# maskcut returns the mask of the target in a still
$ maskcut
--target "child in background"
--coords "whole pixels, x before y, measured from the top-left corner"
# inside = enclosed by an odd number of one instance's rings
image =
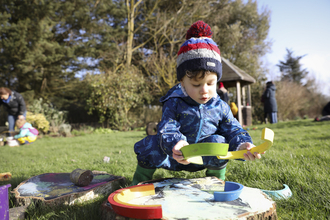
[[[246,160],[251,160],[260,159],[261,155],[257,153],[252,154],[250,151],[253,146],[251,138],[234,117],[228,104],[221,100],[217,92],[217,83],[221,79],[222,73],[222,66],[221,62],[220,51],[217,45],[211,38],[212,34],[210,26],[202,21],[198,21],[189,28],[186,37],[186,41],[181,47],[178,53],[177,64],[177,79],[180,83],[170,89],[166,95],[159,100],[163,103],[162,119],[158,125],[157,134],[148,136],[135,144],[134,149],[137,156],[138,163],[131,186],[143,181],[151,180],[154,172],[158,168],[176,171],[183,170],[193,172],[206,169],[206,176],[214,176],[225,181],[226,166],[229,160],[221,160],[214,156],[203,156],[203,165],[193,164],[184,159],[180,150],[182,147],[190,144],[206,142],[221,143],[229,143],[229,151],[245,150],[249,150],[244,156]]]
[[[227,89],[225,88],[222,82],[219,82],[219,90],[218,88],[217,92],[221,99],[227,103],[229,103],[229,98]]]
[[[234,117],[237,119],[238,119],[237,115],[238,117],[238,108],[234,102],[231,102],[230,104],[230,108]]]
[[[34,142],[37,138],[38,132],[34,127],[24,119],[18,119],[16,122],[16,126],[20,129],[20,133],[19,134],[14,136],[15,140],[16,138],[20,144],[30,144]]]

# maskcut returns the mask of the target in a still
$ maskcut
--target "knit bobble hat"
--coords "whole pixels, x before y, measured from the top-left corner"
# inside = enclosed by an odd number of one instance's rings
[[[210,26],[202,21],[197,21],[191,26],[187,32],[186,37],[186,41],[182,45],[178,53],[177,62],[177,80],[179,81],[186,75],[186,71],[204,70],[208,70],[217,73],[217,80],[220,81],[222,74],[222,66],[220,54],[220,51],[217,44],[212,40],[212,32]]]

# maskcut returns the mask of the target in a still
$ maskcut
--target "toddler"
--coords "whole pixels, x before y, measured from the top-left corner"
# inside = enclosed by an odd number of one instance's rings
[[[203,156],[203,165],[193,164],[184,159],[180,150],[182,147],[190,144],[207,142],[218,143],[229,143],[229,151],[234,151],[246,149],[248,151],[244,156],[246,160],[251,160],[260,159],[261,155],[257,153],[253,154],[249,152],[253,146],[251,137],[234,117],[228,104],[222,100],[217,93],[217,83],[221,79],[222,73],[222,66],[221,62],[220,51],[216,43],[211,39],[212,33],[210,26],[202,21],[198,21],[191,26],[186,35],[186,40],[181,47],[178,53],[177,62],[177,79],[180,83],[171,88],[165,96],[159,100],[163,105],[162,114],[162,118],[158,126],[156,135],[150,135],[135,144],[134,149],[137,156],[138,163],[131,186],[143,181],[151,180],[154,172],[158,168],[176,171],[181,171],[183,170],[193,172],[206,169],[206,176],[214,176],[225,181],[226,166],[229,160],[223,160],[219,159],[215,156]]]
[[[24,119],[18,119],[16,122],[16,126],[20,129],[20,133],[19,134],[14,136],[15,139],[21,144],[30,144],[34,142],[37,138],[38,132],[36,128],[32,127],[33,126]]]

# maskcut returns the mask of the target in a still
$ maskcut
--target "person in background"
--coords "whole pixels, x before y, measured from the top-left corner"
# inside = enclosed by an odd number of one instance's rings
[[[36,128],[32,127],[33,126],[24,119],[18,119],[16,122],[16,126],[20,129],[20,133],[14,136],[15,139],[21,144],[30,144],[34,142],[37,138],[38,132]]]
[[[266,88],[262,95],[261,101],[262,100],[264,104],[265,122],[269,118],[270,123],[277,123],[277,102],[275,96],[276,88],[273,82],[272,81],[268,81],[266,84]]]
[[[322,117],[318,118],[320,117],[317,117],[313,120],[316,121],[330,121],[330,102],[328,102],[324,107],[322,110]]]
[[[230,108],[234,117],[237,119],[238,119],[238,109],[237,105],[233,102],[230,103]]]
[[[0,102],[0,106],[3,105],[6,107],[8,114],[9,134],[10,137],[14,131],[16,119],[25,119],[26,115],[26,107],[25,102],[22,96],[22,95],[15,91],[11,91],[10,89],[5,87],[1,87],[0,90],[0,98],[1,98]]]
[[[330,114],[330,102],[328,102],[324,107],[322,110],[322,116],[329,116]]]
[[[227,89],[225,88],[222,82],[219,82],[219,90],[218,88],[217,92],[221,99],[227,103],[228,105],[229,101],[229,98]]]
[[[167,94],[160,99],[163,104],[162,118],[158,126],[157,135],[149,135],[134,145],[134,150],[137,156],[137,167],[133,177],[132,186],[144,181],[151,180],[156,169],[161,168],[174,171],[179,171],[183,170],[191,172],[195,172],[201,170],[206,170],[206,176],[214,176],[220,179],[225,180],[226,167],[228,160],[219,159],[215,156],[203,156],[203,165],[194,164],[184,158],[180,149],[185,146],[191,144],[208,142],[217,143],[229,143],[229,151],[245,150],[249,151],[244,156],[245,160],[250,161],[262,158],[259,153],[252,154],[250,151],[254,146],[251,138],[247,131],[244,130],[238,121],[234,118],[229,106],[217,94],[217,83],[221,79],[222,73],[222,66],[221,62],[220,51],[216,43],[211,38],[212,34],[210,26],[202,21],[197,21],[187,31],[186,40],[181,47],[178,53],[177,64],[177,79],[179,83],[170,89]]]

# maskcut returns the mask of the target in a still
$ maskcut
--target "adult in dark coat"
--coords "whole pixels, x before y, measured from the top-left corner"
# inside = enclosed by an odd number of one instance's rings
[[[19,92],[12,91],[8,88],[4,87],[0,87],[0,95],[1,99],[0,102],[0,106],[3,105],[6,107],[8,113],[9,133],[11,137],[11,132],[14,132],[15,124],[16,120],[19,119],[25,119],[26,115],[26,107],[24,99],[21,94],[17,93]]]
[[[330,115],[330,102],[328,102],[324,107],[322,111],[322,116],[325,116]]]
[[[264,107],[265,119],[268,118],[270,119],[270,123],[277,123],[277,104],[276,100],[275,95],[276,88],[272,81],[270,81],[266,83],[266,88],[262,96],[262,99],[264,103]]]

